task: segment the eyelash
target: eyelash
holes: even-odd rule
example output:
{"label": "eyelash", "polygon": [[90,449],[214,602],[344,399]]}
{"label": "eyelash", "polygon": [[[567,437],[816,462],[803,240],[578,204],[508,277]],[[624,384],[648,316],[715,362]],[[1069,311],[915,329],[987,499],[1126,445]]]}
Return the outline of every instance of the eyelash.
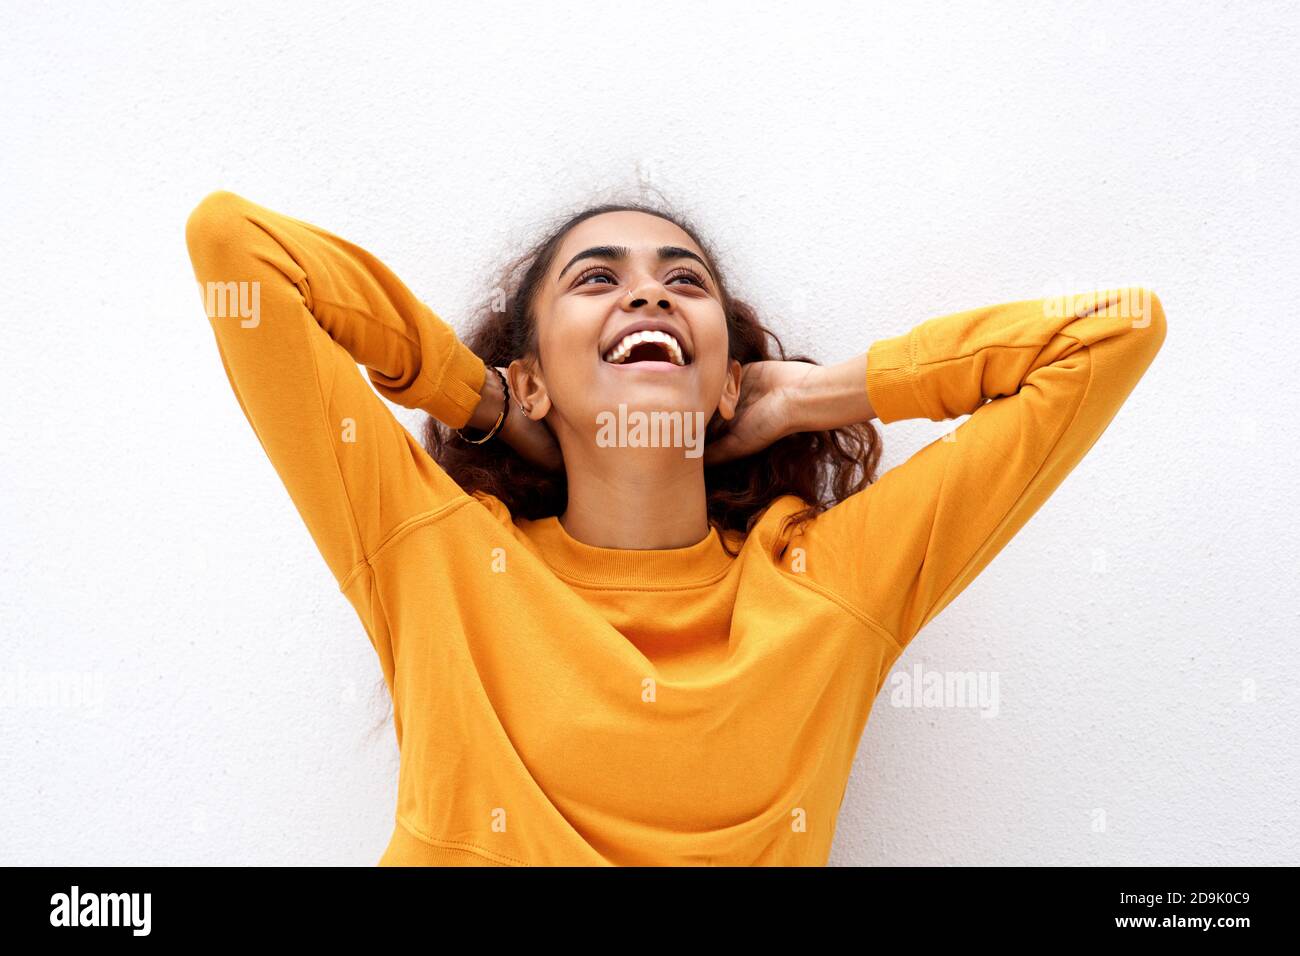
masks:
{"label": "eyelash", "polygon": [[[687,268],[681,268],[669,274],[665,281],[668,282],[675,278],[688,277],[696,281],[699,287],[707,289],[705,282],[694,270]],[[585,271],[576,279],[574,285],[579,286],[585,284],[587,278],[597,274],[604,274],[613,277],[612,271],[605,266],[596,266]]]}

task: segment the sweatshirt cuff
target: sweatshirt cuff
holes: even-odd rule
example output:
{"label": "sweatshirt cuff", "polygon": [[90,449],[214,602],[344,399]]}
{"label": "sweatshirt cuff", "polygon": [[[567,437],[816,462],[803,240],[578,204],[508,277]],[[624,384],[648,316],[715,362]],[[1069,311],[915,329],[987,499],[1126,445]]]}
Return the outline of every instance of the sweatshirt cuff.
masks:
{"label": "sweatshirt cuff", "polygon": [[922,417],[934,419],[923,400],[917,370],[913,360],[913,331],[892,337],[876,340],[868,350],[866,389],[872,407],[881,423],[886,424],[905,419]]}
{"label": "sweatshirt cuff", "polygon": [[467,423],[481,399],[481,393],[487,371],[486,365],[480,357],[461,341],[456,339],[441,370],[431,396],[422,407],[449,428],[460,428]]}

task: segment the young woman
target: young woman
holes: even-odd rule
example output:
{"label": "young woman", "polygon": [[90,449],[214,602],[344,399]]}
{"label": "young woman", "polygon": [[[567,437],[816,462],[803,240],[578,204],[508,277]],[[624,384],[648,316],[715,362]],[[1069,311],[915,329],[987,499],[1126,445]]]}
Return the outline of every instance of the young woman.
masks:
{"label": "young woman", "polygon": [[[465,343],[372,254],[318,227],[221,190],[204,198],[187,220],[186,239],[225,370],[242,408],[381,660],[401,756],[395,828],[380,865],[824,865],[856,748],[878,689],[905,646],[985,568],[1094,444],[1152,361],[1166,335],[1160,300],[1143,287],[995,305],[929,319],[836,366],[773,358],[752,309],[730,296],[710,250],[681,218],[647,207],[597,207],[564,223],[520,261]],[[971,417],[874,481],[879,442],[870,420],[947,419]],[[387,399],[431,415],[425,448],[398,422],[370,385]]]}

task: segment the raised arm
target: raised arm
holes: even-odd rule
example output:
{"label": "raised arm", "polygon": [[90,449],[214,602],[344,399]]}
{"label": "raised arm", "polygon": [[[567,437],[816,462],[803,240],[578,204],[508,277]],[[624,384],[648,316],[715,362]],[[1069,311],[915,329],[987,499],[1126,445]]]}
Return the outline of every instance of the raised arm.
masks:
{"label": "raised arm", "polygon": [[970,415],[952,434],[936,439],[866,488],[823,513],[795,546],[803,546],[808,579],[833,593],[888,632],[901,649],[990,563],[1094,445],[1154,358],[1166,335],[1165,315],[1158,297],[1148,289],[1133,287],[1056,299],[1026,300],[974,309],[929,320],[900,335],[876,341],[866,354],[864,387],[869,406],[883,424],[914,417],[937,421]]}
{"label": "raised arm", "polygon": [[424,410],[454,428],[465,424],[478,403],[485,366],[427,306],[372,254],[316,226],[274,212],[229,191],[215,191],[203,199],[187,218],[186,242],[226,374],[242,409],[341,589],[347,588],[385,537],[409,517],[435,509],[464,494],[388,410],[356,366],[363,364],[376,390],[399,405]]}

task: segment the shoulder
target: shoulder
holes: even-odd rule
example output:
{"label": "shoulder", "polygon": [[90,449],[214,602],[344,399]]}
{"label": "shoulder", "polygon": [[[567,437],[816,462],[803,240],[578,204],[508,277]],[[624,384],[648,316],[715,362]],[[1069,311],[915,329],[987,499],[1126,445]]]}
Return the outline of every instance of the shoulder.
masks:
{"label": "shoulder", "polygon": [[508,526],[513,524],[513,519],[508,507],[497,497],[487,492],[481,491],[474,491],[469,495],[480,507],[485,508],[498,522]]}
{"label": "shoulder", "polygon": [[809,507],[809,503],[799,496],[791,494],[778,496],[766,506],[753,526],[746,540],[751,547],[757,546],[770,553],[780,552],[789,542],[792,526],[790,519]]}

